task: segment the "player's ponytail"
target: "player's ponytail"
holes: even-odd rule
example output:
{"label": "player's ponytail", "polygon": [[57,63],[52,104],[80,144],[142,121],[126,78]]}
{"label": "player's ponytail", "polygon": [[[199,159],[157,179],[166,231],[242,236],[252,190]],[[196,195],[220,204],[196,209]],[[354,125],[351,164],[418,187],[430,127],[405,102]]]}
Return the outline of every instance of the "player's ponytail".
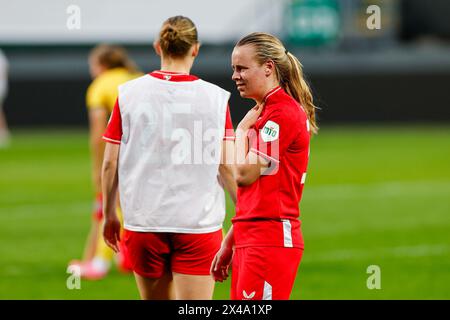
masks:
{"label": "player's ponytail", "polygon": [[316,135],[318,131],[318,127],[316,121],[315,111],[316,107],[313,102],[313,96],[309,86],[305,80],[303,75],[303,71],[302,66],[299,60],[290,52],[286,52],[289,62],[290,66],[288,71],[286,75],[284,75],[285,78],[281,81],[286,92],[301,104],[307,114],[310,125],[311,131]]}
{"label": "player's ponytail", "polygon": [[194,44],[198,43],[198,36],[196,27],[192,21],[188,18],[183,16],[175,16],[168,19],[164,22],[159,35],[159,42],[164,55],[174,58],[183,58]]}
{"label": "player's ponytail", "polygon": [[294,99],[303,107],[308,117],[310,123],[311,133],[318,133],[318,127],[315,114],[316,107],[313,103],[313,97],[310,89],[304,78],[301,63],[293,54],[288,52],[280,40],[274,36],[266,33],[257,32],[248,35],[240,40],[236,46],[250,45],[254,46],[256,54],[256,59],[261,65],[270,60],[274,62],[276,75],[281,87]]}

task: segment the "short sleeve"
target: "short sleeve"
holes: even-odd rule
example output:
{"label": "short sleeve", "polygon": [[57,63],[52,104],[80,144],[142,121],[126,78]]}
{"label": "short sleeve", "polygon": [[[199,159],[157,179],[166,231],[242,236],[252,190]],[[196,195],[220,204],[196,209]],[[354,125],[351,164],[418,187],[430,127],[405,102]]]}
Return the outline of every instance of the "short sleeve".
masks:
{"label": "short sleeve", "polygon": [[232,121],[230,112],[229,105],[227,105],[226,117],[225,126],[225,132],[223,140],[235,140],[235,134]]}
{"label": "short sleeve", "polygon": [[96,78],[91,84],[88,88],[86,95],[86,104],[88,109],[90,109],[97,108],[105,106],[105,101],[102,90],[101,85],[101,83]]}
{"label": "short sleeve", "polygon": [[261,124],[256,128],[250,130],[248,134],[250,150],[269,161],[274,161],[278,163],[295,138],[298,133],[298,124],[295,123],[295,119],[280,111],[276,111],[269,114],[262,119]]}
{"label": "short sleeve", "polygon": [[110,143],[119,144],[121,143],[122,133],[122,122],[118,99],[116,99],[116,102],[105,132],[103,136],[103,140]]}

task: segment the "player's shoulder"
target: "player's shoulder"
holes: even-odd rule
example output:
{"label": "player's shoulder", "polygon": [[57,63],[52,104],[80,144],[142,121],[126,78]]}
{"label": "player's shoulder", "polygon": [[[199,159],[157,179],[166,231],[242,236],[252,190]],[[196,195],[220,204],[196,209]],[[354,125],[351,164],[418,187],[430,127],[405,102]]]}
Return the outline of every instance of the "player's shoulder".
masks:
{"label": "player's shoulder", "polygon": [[102,75],[100,75],[93,79],[89,86],[88,87],[88,91],[93,91],[100,87],[104,81],[102,77]]}
{"label": "player's shoulder", "polygon": [[215,90],[229,94],[229,92],[221,87],[217,85],[207,81],[199,78],[196,82],[200,85],[204,86],[207,89],[211,90]]}
{"label": "player's shoulder", "polygon": [[93,80],[88,88],[88,90],[96,92],[97,91],[99,91],[108,90],[111,85],[111,75],[108,70],[98,76]]}
{"label": "player's shoulder", "polygon": [[293,123],[297,122],[303,119],[304,113],[300,105],[296,101],[292,99],[294,101],[278,101],[271,105],[267,113],[267,117],[271,118],[276,119],[281,122],[286,124]]}
{"label": "player's shoulder", "polygon": [[150,77],[146,74],[143,74],[139,76],[126,81],[123,83],[119,85],[119,89],[122,90],[126,90],[131,88],[143,82],[147,81]]}
{"label": "player's shoulder", "polygon": [[102,99],[107,91],[107,86],[101,76],[99,76],[94,79],[93,80],[88,87],[86,93],[87,101],[88,105],[92,103],[97,103],[93,101],[95,101],[99,99]]}

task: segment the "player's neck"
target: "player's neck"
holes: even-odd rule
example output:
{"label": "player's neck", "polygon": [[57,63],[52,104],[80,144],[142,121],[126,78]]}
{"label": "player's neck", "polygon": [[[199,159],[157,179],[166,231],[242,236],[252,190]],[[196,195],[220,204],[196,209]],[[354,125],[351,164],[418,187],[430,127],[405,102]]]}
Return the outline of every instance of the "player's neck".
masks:
{"label": "player's neck", "polygon": [[261,104],[265,102],[267,95],[273,90],[280,85],[278,81],[274,80],[267,82],[261,91],[261,93],[258,97],[254,99],[257,103],[257,104]]}
{"label": "player's neck", "polygon": [[189,74],[192,67],[193,61],[182,60],[170,59],[164,59],[161,64],[161,71],[174,72],[180,73]]}

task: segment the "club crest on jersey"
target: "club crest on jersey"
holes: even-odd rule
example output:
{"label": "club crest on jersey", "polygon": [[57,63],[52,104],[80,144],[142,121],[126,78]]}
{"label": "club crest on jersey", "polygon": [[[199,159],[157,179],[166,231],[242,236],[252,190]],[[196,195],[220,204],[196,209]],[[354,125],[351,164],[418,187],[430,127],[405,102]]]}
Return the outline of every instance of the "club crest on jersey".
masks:
{"label": "club crest on jersey", "polygon": [[275,122],[268,120],[270,121],[267,121],[263,128],[262,128],[260,133],[261,137],[264,142],[269,142],[277,140],[279,136],[279,125]]}
{"label": "club crest on jersey", "polygon": [[247,293],[244,289],[243,292],[244,299],[251,299],[255,296],[256,292],[254,291],[249,294],[247,294]]}

